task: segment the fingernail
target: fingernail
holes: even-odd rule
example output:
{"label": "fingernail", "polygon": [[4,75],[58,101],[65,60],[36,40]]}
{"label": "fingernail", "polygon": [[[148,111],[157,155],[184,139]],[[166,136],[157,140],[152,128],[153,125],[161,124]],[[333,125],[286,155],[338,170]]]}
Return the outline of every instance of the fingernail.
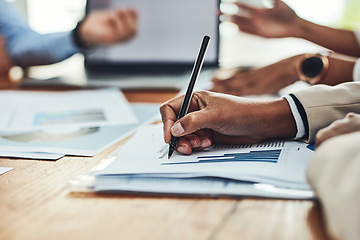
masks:
{"label": "fingernail", "polygon": [[201,147],[204,148],[210,147],[211,143],[211,141],[207,139],[203,140],[201,143]]}
{"label": "fingernail", "polygon": [[183,145],[177,147],[177,151],[181,153],[188,154],[187,147],[185,146],[181,146]]}
{"label": "fingernail", "polygon": [[197,148],[201,146],[199,144],[198,141],[195,140],[191,140],[190,143],[193,148]]}
{"label": "fingernail", "polygon": [[181,124],[180,123],[176,123],[171,129],[171,130],[174,136],[175,135],[180,135],[185,132],[185,131]]}

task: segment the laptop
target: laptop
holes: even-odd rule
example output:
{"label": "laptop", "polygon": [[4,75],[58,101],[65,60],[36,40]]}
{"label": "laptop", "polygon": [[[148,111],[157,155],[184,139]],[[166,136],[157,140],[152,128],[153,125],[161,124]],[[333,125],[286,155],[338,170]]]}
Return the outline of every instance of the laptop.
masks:
{"label": "laptop", "polygon": [[134,0],[87,0],[86,13],[88,14],[95,10],[103,9],[124,8],[132,8],[136,10],[138,15],[138,32],[132,40],[112,46],[101,47],[85,53],[85,69],[89,86],[116,86],[124,88],[174,88],[179,89],[187,83],[204,34],[210,36],[211,40],[204,62],[203,70],[218,68],[219,52],[219,21],[218,12],[220,0]]}

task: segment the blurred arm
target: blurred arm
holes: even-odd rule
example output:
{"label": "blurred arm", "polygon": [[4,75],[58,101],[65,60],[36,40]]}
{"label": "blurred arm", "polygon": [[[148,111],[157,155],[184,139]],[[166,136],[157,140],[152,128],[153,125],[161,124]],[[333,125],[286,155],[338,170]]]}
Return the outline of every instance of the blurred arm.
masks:
{"label": "blurred arm", "polygon": [[316,24],[305,20],[301,18],[286,4],[280,0],[274,0],[274,7],[270,9],[262,9],[249,6],[241,3],[237,3],[238,7],[246,13],[245,15],[236,15],[232,16],[232,20],[238,27],[241,31],[252,34],[268,38],[296,37],[305,39],[337,52],[348,55],[360,57],[360,48],[359,33],[347,30],[332,28]]}
{"label": "blurred arm", "polygon": [[39,34],[31,29],[26,22],[10,4],[2,0],[0,2],[0,34],[3,35],[6,40],[6,48],[8,53],[14,64],[24,67],[34,65],[41,65],[54,63],[66,59],[78,51],[78,49],[74,44],[72,34],[71,32],[66,32],[46,34]]}
{"label": "blurred arm", "polygon": [[74,31],[45,34],[40,34],[31,29],[27,24],[13,8],[11,5],[3,0],[0,0],[0,32],[6,39],[6,47],[9,55],[15,64],[24,67],[28,66],[49,64],[61,61],[73,55],[81,49],[101,45],[108,45],[130,40],[136,34],[137,28],[137,15],[135,11],[131,9],[127,10],[118,9],[112,10],[102,10],[91,12],[78,26]]}
{"label": "blurred arm", "polygon": [[360,45],[359,40],[356,33],[352,31],[340,29],[332,28],[325,26],[320,25],[301,19],[297,25],[298,30],[296,35],[294,37],[302,38],[310,41],[327,48],[339,53],[345,54],[346,55],[360,57]]}

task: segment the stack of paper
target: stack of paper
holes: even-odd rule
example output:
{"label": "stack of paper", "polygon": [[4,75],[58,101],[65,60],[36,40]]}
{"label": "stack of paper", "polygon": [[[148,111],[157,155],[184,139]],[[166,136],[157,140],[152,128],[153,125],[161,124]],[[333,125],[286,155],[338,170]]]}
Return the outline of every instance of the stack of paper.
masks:
{"label": "stack of paper", "polygon": [[96,90],[90,90],[59,92],[38,92],[0,91],[0,108],[3,112],[0,116],[0,157],[12,157],[42,159],[54,160],[66,155],[92,156],[134,131],[139,125],[150,120],[158,111],[158,105],[151,105],[131,106],[118,89],[100,89]]}
{"label": "stack of paper", "polygon": [[99,192],[108,191],[175,194],[198,195],[230,195],[241,196],[245,195],[287,198],[313,198],[313,193],[306,179],[305,173],[307,164],[313,153],[304,142],[292,141],[274,141],[251,145],[223,146],[214,146],[200,152],[185,156],[175,152],[169,161],[167,157],[168,145],[163,142],[162,125],[142,126],[130,141],[121,149],[116,159],[103,169],[92,173],[93,178],[87,178],[87,190]]}

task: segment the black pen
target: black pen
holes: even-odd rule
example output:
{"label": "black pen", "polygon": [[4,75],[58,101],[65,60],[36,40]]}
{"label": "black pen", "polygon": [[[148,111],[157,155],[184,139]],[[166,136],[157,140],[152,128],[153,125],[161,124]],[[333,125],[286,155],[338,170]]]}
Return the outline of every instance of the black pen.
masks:
{"label": "black pen", "polygon": [[[207,48],[209,44],[210,38],[209,36],[204,36],[199,52],[192,71],[189,84],[182,104],[180,110],[177,120],[178,120],[186,115],[191,101],[194,86],[202,67]],[[172,136],[169,146],[168,159],[171,157],[177,145],[178,141],[179,138],[177,137]]]}

